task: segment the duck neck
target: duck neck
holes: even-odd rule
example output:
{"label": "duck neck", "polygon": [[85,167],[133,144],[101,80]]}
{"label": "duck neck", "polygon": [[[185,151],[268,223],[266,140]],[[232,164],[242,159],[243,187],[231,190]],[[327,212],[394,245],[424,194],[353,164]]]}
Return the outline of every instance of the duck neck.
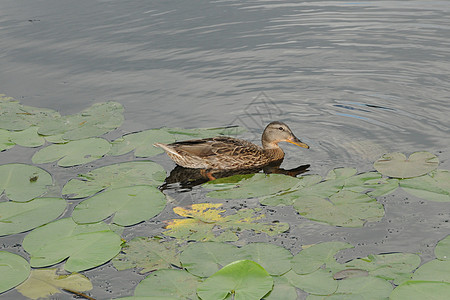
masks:
{"label": "duck neck", "polygon": [[271,162],[272,161],[282,160],[284,157],[284,151],[277,145],[279,144],[271,143],[264,143],[263,141],[263,150],[265,155],[270,158]]}

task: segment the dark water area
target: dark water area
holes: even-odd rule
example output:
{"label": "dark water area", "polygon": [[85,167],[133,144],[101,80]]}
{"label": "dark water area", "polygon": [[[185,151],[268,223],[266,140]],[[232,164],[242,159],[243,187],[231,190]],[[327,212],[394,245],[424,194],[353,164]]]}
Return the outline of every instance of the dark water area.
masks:
{"label": "dark water area", "polygon": [[[285,121],[297,136],[312,147],[308,150],[283,144],[287,156],[282,167],[293,168],[302,164],[311,164],[309,174],[325,175],[330,169],[351,166],[361,172],[373,170],[373,162],[384,153],[397,151],[409,154],[416,151],[428,151],[439,156],[441,169],[450,169],[450,1],[380,1],[356,2],[334,1],[119,1],[1,0],[0,5],[0,93],[16,98],[23,104],[55,109],[64,114],[76,113],[97,102],[115,100],[125,106],[125,124],[106,136],[112,139],[126,133],[163,126],[189,128],[216,127],[234,124],[247,127],[248,132],[240,136],[258,144],[263,127],[271,120]],[[431,202],[414,197],[399,189],[395,193],[377,199],[385,206],[386,214],[382,221],[367,224],[362,228],[339,228],[302,219],[291,207],[265,208],[268,219],[289,222],[291,229],[288,233],[272,237],[251,234],[241,237],[241,243],[260,241],[273,242],[297,253],[301,245],[327,241],[344,241],[354,244],[356,248],[343,251],[342,261],[373,253],[408,252],[420,254],[423,262],[434,258],[433,250],[436,242],[450,233],[450,211],[448,203]],[[92,295],[99,299],[132,295],[134,287],[143,277],[133,270],[117,271],[108,264],[83,273],[93,282]],[[125,230],[123,237],[128,240],[134,237],[160,234],[163,220],[174,218],[172,206],[206,202],[224,202],[206,197],[201,186],[190,191],[166,190],[172,201],[157,218]],[[86,166],[65,169],[52,165],[47,168],[61,187],[69,179],[91,168],[136,159],[130,154],[115,158],[108,157]],[[0,152],[0,163],[19,162],[28,163],[35,150],[16,146],[13,151]],[[25,234],[1,239],[1,248],[28,257],[20,245]],[[225,201],[225,207],[259,207],[256,199]],[[151,158],[169,171],[175,166],[164,154]],[[21,299],[15,290],[2,294],[0,299]],[[67,293],[60,299],[72,299]]]}

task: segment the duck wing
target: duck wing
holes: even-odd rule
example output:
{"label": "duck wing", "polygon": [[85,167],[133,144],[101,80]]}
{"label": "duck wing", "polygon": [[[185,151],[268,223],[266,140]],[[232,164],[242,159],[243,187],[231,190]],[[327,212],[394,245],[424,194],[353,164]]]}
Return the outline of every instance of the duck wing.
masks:
{"label": "duck wing", "polygon": [[263,151],[259,146],[244,140],[228,137],[216,137],[197,140],[191,140],[174,143],[170,145],[181,155],[186,154],[203,158],[211,156],[238,156],[254,152],[259,154]]}

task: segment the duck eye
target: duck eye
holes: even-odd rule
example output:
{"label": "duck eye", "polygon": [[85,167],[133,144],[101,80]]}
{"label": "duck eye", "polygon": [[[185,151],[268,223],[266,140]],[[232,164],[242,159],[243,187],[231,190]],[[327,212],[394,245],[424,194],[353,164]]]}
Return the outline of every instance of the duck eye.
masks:
{"label": "duck eye", "polygon": [[278,129],[282,131],[284,130],[283,127],[279,127]]}

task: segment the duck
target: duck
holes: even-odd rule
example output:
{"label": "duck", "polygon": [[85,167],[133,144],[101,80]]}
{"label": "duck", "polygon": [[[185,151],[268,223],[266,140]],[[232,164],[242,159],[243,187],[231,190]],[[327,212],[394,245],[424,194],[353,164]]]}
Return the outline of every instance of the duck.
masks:
{"label": "duck", "polygon": [[178,165],[185,168],[216,170],[229,170],[248,169],[262,167],[277,162],[281,162],[284,158],[285,154],[278,144],[281,142],[287,142],[303,148],[310,149],[308,145],[299,140],[285,123],[278,121],[273,121],[266,126],[263,132],[261,140],[262,147],[242,139],[224,136],[219,136],[211,138],[199,139],[182,141],[169,144],[159,143],[155,143],[154,146],[162,148],[171,159]]}

